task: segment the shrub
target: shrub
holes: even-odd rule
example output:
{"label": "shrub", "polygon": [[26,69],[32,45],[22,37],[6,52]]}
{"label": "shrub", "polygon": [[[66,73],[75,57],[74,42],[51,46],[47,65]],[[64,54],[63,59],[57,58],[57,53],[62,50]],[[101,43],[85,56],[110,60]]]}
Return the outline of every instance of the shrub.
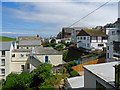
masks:
{"label": "shrub", "polygon": [[70,77],[80,76],[79,75],[77,71],[76,71],[71,71],[70,73]]}
{"label": "shrub", "polygon": [[62,50],[63,49],[63,45],[60,45],[54,48],[54,49],[58,50]]}
{"label": "shrub", "polygon": [[44,86],[39,86],[39,89],[42,90],[42,89],[45,90],[49,90],[47,89],[52,90],[54,90],[54,87],[51,85],[42,85]]}
{"label": "shrub", "polygon": [[67,57],[68,51],[67,51],[63,53],[63,60],[65,61]]}

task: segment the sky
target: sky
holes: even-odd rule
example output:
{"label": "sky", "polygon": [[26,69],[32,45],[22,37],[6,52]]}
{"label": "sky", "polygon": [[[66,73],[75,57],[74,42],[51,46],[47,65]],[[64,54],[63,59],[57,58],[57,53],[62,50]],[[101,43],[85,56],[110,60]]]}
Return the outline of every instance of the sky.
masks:
{"label": "sky", "polygon": [[[21,35],[21,36],[30,35],[35,35],[39,34],[42,37],[47,37],[54,36],[58,34],[58,32],[62,31],[62,27],[68,27],[76,21],[78,20],[89,13],[97,8],[101,5],[105,3],[105,1],[109,1],[108,0],[104,0],[104,2],[101,0],[92,0],[92,2],[89,0],[55,0],[47,1],[49,0],[40,1],[42,0],[38,1],[36,0],[36,2],[31,0],[20,0],[23,2],[20,2],[16,0],[3,0],[2,3],[2,30],[0,33],[4,36],[15,37]],[[110,1],[109,3],[92,14],[90,15],[86,18],[82,20],[78,23],[73,26],[76,27],[86,27],[91,28],[102,25],[102,26],[108,23],[112,23],[116,21],[118,17],[118,9],[117,0],[116,2]]]}

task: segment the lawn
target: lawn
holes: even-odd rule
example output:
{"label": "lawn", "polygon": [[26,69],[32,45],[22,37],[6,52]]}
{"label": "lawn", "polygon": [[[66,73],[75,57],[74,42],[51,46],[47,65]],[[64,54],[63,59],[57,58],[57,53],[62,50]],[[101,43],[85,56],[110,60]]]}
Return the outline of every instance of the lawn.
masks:
{"label": "lawn", "polygon": [[16,39],[8,37],[0,36],[0,41],[16,41]]}

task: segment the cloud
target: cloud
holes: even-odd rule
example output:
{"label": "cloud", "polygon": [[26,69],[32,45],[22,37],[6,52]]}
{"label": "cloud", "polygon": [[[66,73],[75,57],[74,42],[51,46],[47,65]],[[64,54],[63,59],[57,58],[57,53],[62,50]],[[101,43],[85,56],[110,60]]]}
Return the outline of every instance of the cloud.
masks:
{"label": "cloud", "polygon": [[[2,0],[2,2],[106,2],[110,0],[108,0]],[[111,2],[118,2],[120,0],[111,0]]]}
{"label": "cloud", "polygon": [[0,32],[0,34],[15,34],[26,35],[33,35],[35,34],[27,33],[22,33],[10,32]]}
{"label": "cloud", "polygon": [[[21,4],[21,9],[18,9],[6,7],[4,8],[5,10],[10,12],[14,14],[10,15],[11,17],[23,20],[26,22],[37,22],[45,24],[55,24],[51,26],[48,26],[40,28],[34,30],[38,32],[42,32],[44,33],[48,31],[51,31],[51,33],[55,33],[60,31],[62,27],[66,27],[70,25],[77,20],[78,20],[89,13],[94,10],[98,7],[104,3],[105,2],[97,3],[99,2],[94,2],[90,3],[90,2],[90,0],[85,0],[84,1],[88,1],[83,3],[76,3],[78,1],[81,1],[79,0],[77,0],[74,2],[71,1],[73,0],[66,0],[66,3],[64,0],[60,0],[57,2],[58,0],[52,0],[55,2],[35,2],[23,3],[19,3],[17,4]],[[94,27],[98,25],[104,25],[110,22],[115,22],[113,21],[117,20],[117,3],[111,3],[105,6],[100,9],[83,20],[75,25],[75,26],[84,27]],[[32,7],[33,10],[30,10],[28,9]],[[93,0],[96,1],[101,1],[99,0]],[[27,6],[27,8],[25,7],[23,6]],[[68,1],[70,2],[67,2]],[[12,24],[12,21],[11,22]]]}

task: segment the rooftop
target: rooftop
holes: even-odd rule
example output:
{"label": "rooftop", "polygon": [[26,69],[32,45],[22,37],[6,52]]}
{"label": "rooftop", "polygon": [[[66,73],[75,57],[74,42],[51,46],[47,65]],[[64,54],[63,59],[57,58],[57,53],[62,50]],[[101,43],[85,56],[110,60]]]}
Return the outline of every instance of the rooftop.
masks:
{"label": "rooftop", "polygon": [[108,36],[103,32],[99,30],[95,29],[82,29],[77,36],[79,36],[83,35],[81,32],[85,31],[88,35],[93,36],[106,36],[104,37]]}
{"label": "rooftop", "polygon": [[10,50],[11,42],[0,42],[0,50],[2,51],[6,51]]}
{"label": "rooftop", "polygon": [[84,88],[84,76],[78,76],[76,77],[68,78],[67,80],[71,87],[72,88]]}
{"label": "rooftop", "polygon": [[37,45],[37,46],[41,45],[41,40],[32,40],[28,41],[19,41],[19,45],[22,46],[23,45],[32,46]]}
{"label": "rooftop", "polygon": [[28,49],[14,49],[13,52],[30,52],[32,50]]}
{"label": "rooftop", "polygon": [[87,65],[83,66],[85,70],[89,70],[88,71],[102,79],[113,86],[114,86],[115,76],[115,68],[112,66],[116,66],[115,65],[120,63],[120,61],[115,61],[117,62],[112,62],[99,64],[91,65]]}
{"label": "rooftop", "polygon": [[33,54],[46,55],[61,55],[62,53],[50,47],[35,47],[32,51]]}

